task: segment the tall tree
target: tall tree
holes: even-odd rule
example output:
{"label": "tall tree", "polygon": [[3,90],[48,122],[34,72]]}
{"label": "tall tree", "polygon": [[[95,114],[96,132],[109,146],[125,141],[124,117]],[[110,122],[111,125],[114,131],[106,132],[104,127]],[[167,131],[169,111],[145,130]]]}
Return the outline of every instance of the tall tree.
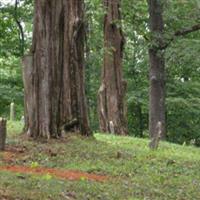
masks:
{"label": "tall tree", "polygon": [[165,139],[166,135],[166,120],[165,113],[166,109],[165,104],[165,59],[164,54],[166,49],[177,37],[184,36],[190,33],[200,30],[200,24],[198,23],[189,27],[185,27],[181,29],[176,31],[170,36],[165,37],[164,34],[163,8],[164,1],[152,0],[148,0],[149,16],[149,20],[151,36],[151,42],[149,48],[150,72],[149,76],[150,80],[150,91],[149,98],[150,96],[149,121],[149,127],[150,137],[153,139],[151,144],[156,145],[153,141],[158,141],[159,138]]}
{"label": "tall tree", "polygon": [[148,0],[149,12],[149,19],[151,35],[152,41],[149,48],[150,71],[149,74],[150,84],[149,101],[150,99],[149,117],[149,127],[150,137],[153,138],[158,137],[165,138],[166,134],[166,130],[165,107],[165,70],[164,51],[162,47],[164,43],[164,37],[163,32],[164,34],[163,12],[163,8],[162,1],[154,0]]}
{"label": "tall tree", "polygon": [[121,27],[121,21],[120,23],[121,18],[120,13],[120,0],[104,0],[104,4],[106,12],[104,19],[104,63],[102,71],[102,76],[101,85],[98,94],[98,108],[100,127],[101,131],[106,132],[111,132],[124,135],[127,134],[127,124],[126,120],[125,111],[124,99],[126,88],[126,82],[122,78],[122,61],[123,55],[124,39]]}
{"label": "tall tree", "polygon": [[31,53],[29,56],[24,57],[24,73],[26,112],[26,130],[29,135],[34,138],[41,137],[49,138],[54,137],[59,137],[63,128],[69,123],[73,122],[73,128],[85,135],[90,135],[91,133],[89,126],[86,104],[84,78],[84,41],[85,37],[84,22],[84,0],[50,0],[35,0],[34,23],[33,39]]}

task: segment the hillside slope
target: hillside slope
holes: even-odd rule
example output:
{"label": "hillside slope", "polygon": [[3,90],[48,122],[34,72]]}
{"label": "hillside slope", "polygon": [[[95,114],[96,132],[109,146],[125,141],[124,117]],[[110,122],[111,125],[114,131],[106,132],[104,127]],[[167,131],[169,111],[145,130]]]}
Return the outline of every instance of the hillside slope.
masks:
{"label": "hillside slope", "polygon": [[158,200],[191,200],[196,200],[200,199],[200,149],[193,147],[189,147],[166,143],[161,143],[158,151],[151,151],[148,147],[148,140],[138,139],[130,137],[119,137],[111,135],[95,134],[95,138],[86,139],[75,135],[70,135],[61,141],[52,141],[48,143],[35,143],[31,141],[24,140],[24,137],[18,136],[13,136],[8,138],[8,151],[4,153],[0,153],[0,166],[10,166],[14,165],[21,166],[26,166],[34,168],[41,167],[76,170],[93,174],[109,176],[108,180],[101,182],[87,180],[83,177],[75,181],[65,180],[57,178],[48,174],[40,176],[32,174],[22,174],[3,171],[0,171],[0,191],[1,199],[5,199],[44,200],[62,200],[66,199],[95,200]]}

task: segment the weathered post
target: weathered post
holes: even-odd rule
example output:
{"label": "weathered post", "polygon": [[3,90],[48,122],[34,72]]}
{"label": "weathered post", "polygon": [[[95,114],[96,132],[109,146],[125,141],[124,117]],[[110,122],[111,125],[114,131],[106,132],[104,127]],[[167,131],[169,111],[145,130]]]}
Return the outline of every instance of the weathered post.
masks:
{"label": "weathered post", "polygon": [[7,120],[3,118],[0,118],[0,151],[4,151],[5,149],[6,135],[7,129],[6,128]]}
{"label": "weathered post", "polygon": [[15,121],[15,105],[13,101],[10,105],[10,121]]}

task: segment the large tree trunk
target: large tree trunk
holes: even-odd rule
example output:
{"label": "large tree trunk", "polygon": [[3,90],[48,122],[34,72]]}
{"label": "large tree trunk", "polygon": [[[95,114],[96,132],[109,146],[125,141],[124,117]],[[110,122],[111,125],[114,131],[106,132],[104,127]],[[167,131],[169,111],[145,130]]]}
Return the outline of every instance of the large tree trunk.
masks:
{"label": "large tree trunk", "polygon": [[157,0],[148,0],[150,20],[150,29],[152,38],[152,42],[149,49],[150,69],[150,76],[149,74],[150,82],[150,96],[149,129],[151,138],[160,138],[164,139],[166,135],[166,131],[165,106],[165,69],[164,50],[161,49],[164,43],[164,39],[163,34],[164,30],[163,15],[162,2]]}
{"label": "large tree trunk", "polygon": [[122,64],[123,52],[124,40],[122,31],[120,25],[121,16],[120,15],[120,0],[104,0],[104,4],[106,11],[104,22],[104,64],[102,72],[102,77],[101,86],[99,90],[98,97],[98,109],[100,126],[100,130],[104,132],[111,132],[123,135],[127,134],[127,123],[125,113],[125,108],[124,99],[126,88],[126,82],[122,78]]}
{"label": "large tree trunk", "polygon": [[49,138],[54,137],[59,137],[61,134],[61,129],[71,121],[78,121],[74,125],[75,130],[79,131],[84,135],[90,135],[91,133],[89,126],[86,103],[84,77],[84,41],[85,37],[84,24],[84,0],[35,0],[35,11],[34,22],[33,41],[31,54],[32,55],[24,58],[24,76],[25,90],[26,130],[29,135],[34,138],[41,137]]}

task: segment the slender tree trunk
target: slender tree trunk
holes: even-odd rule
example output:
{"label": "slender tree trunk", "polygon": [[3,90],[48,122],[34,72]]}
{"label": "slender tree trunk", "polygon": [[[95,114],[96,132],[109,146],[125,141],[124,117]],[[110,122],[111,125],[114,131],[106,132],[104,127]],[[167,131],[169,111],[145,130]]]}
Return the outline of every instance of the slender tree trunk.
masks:
{"label": "slender tree trunk", "polygon": [[98,97],[98,109],[100,126],[100,130],[104,132],[112,132],[123,135],[127,134],[127,123],[125,114],[125,110],[124,99],[126,88],[126,82],[122,78],[122,62],[124,41],[123,34],[120,25],[121,16],[120,15],[120,0],[104,0],[104,4],[106,11],[104,22],[104,47],[105,51],[104,56],[104,64],[102,72],[102,77],[101,86],[99,90]]}
{"label": "slender tree trunk", "polygon": [[140,103],[137,104],[138,113],[138,117],[139,125],[138,123],[139,127],[139,135],[142,139],[143,135],[143,128],[144,130],[143,125],[143,120],[142,107]]}
{"label": "slender tree trunk", "polygon": [[150,20],[150,29],[152,38],[152,42],[149,49],[150,68],[150,72],[149,76],[150,80],[150,104],[149,111],[149,129],[151,138],[157,138],[159,137],[163,139],[166,137],[166,132],[165,103],[165,70],[164,51],[162,48],[164,41],[163,35],[164,29],[163,16],[162,2],[157,0],[148,0]]}
{"label": "slender tree trunk", "polygon": [[5,149],[6,135],[7,130],[6,127],[7,122],[6,119],[0,118],[0,151],[4,151]]}
{"label": "slender tree trunk", "polygon": [[84,0],[50,0],[35,0],[35,8],[34,25],[32,49],[31,56],[26,56],[24,59],[24,75],[26,107],[26,130],[29,135],[34,138],[41,137],[49,138],[54,137],[59,137],[61,134],[62,128],[72,120],[77,122],[74,128],[79,131],[84,135],[90,135],[91,133],[89,126],[85,94],[84,71],[84,41],[85,37],[84,24]]}

